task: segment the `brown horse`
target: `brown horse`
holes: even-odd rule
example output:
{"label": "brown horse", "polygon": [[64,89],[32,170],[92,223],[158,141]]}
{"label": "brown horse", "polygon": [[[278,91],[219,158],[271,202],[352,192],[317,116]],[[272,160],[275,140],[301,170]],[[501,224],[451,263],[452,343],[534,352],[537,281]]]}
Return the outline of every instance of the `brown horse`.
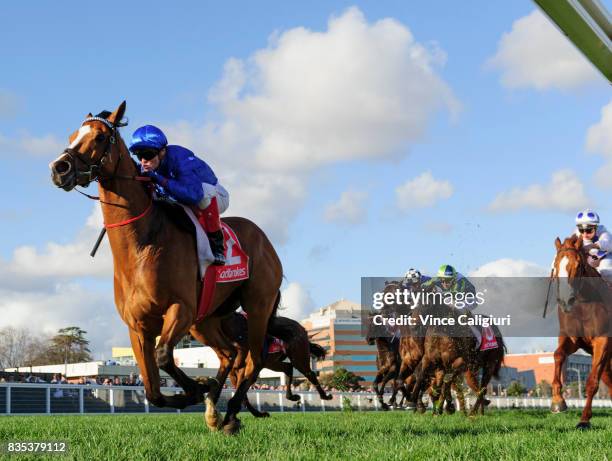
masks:
{"label": "brown horse", "polygon": [[[422,411],[421,395],[427,386],[431,386],[430,393],[434,407],[434,413],[442,413],[444,401],[452,409],[451,387],[455,388],[463,412],[468,411],[465,404],[461,377],[464,376],[468,386],[477,394],[477,399],[471,410],[471,414],[484,413],[484,407],[490,403],[486,398],[486,390],[491,378],[497,376],[503,362],[506,350],[501,333],[496,326],[492,326],[498,344],[497,348],[481,351],[475,349],[476,341],[469,327],[460,325],[457,320],[460,313],[457,309],[443,305],[421,305],[413,314],[427,315],[428,313],[437,317],[455,318],[455,326],[419,326],[415,332],[415,336],[403,336],[401,350],[403,359],[399,379],[403,379],[413,372],[416,379],[412,389],[412,399],[417,409]],[[480,379],[475,378],[483,371]]]}
{"label": "brown horse", "polygon": [[[377,351],[376,365],[377,367],[377,373],[373,382],[374,391],[377,395],[378,401],[383,410],[389,410],[390,405],[394,405],[398,390],[403,387],[400,383],[396,381],[400,367],[399,350],[399,338],[391,337],[373,337],[367,336],[366,340],[369,345],[376,345]],[[383,398],[386,384],[392,380],[393,382],[393,392],[388,404],[384,402]]]}
{"label": "brown horse", "polygon": [[[112,114],[102,113],[95,117],[88,114],[78,130],[69,137],[70,146],[50,165],[54,184],[69,192],[76,186],[86,186],[96,180],[99,184],[99,195],[114,262],[114,289],[116,306],[120,316],[128,326],[132,346],[143,377],[147,399],[156,406],[180,408],[203,401],[204,393],[217,385],[212,379],[205,385],[197,383],[182,372],[174,363],[173,350],[178,341],[188,333],[203,342],[212,340],[205,335],[218,333],[212,341],[231,348],[226,338],[217,335],[221,329],[207,325],[208,319],[196,324],[196,318],[201,285],[193,233],[171,219],[165,208],[152,201],[150,190],[143,182],[134,180],[139,174],[139,168],[132,159],[118,132],[126,107],[125,100]],[[230,401],[223,425],[225,433],[236,433],[241,425],[237,417],[245,396],[263,366],[263,346],[269,320],[276,311],[282,277],[282,267],[274,248],[260,228],[250,221],[242,218],[224,218],[225,222],[232,227],[249,257],[249,280],[217,285],[210,313],[227,313],[242,305],[248,314],[249,350],[244,380]],[[160,392],[159,368],[165,371],[185,390],[185,394],[172,396],[164,395]]]}
{"label": "brown horse", "polygon": [[[271,319],[268,338],[271,342],[275,338],[281,339],[284,343],[284,350],[266,353],[263,367],[275,371],[282,372],[287,376],[286,397],[288,401],[300,401],[300,396],[292,393],[293,368],[297,369],[315,386],[322,400],[331,400],[333,396],[325,392],[319,383],[316,373],[311,369],[310,358],[321,360],[326,356],[325,349],[319,345],[310,341],[307,332],[299,322],[285,317],[278,316]],[[248,325],[245,316],[237,313],[233,313],[222,320],[223,331],[226,336],[234,339],[236,348],[233,354],[233,358],[228,359],[227,354],[213,347],[220,361],[220,374],[228,375],[233,386],[237,388],[244,379],[245,369],[245,361],[248,351]],[[248,410],[256,417],[265,417],[270,415],[265,412],[260,412],[251,405],[247,397],[245,397],[244,403]]]}
{"label": "brown horse", "polygon": [[612,307],[610,303],[611,293],[597,270],[590,266],[582,249],[583,239],[573,236],[562,243],[558,237],[555,241],[557,252],[554,263],[552,278],[556,285],[560,333],[558,339],[558,346],[554,354],[555,368],[552,389],[553,393],[551,411],[555,413],[567,410],[567,406],[562,394],[561,375],[566,358],[577,350],[582,349],[592,356],[592,368],[586,383],[586,402],[577,429],[589,429],[592,415],[592,401],[598,389],[600,378],[607,384],[612,399],[612,342],[609,337],[612,331]]}

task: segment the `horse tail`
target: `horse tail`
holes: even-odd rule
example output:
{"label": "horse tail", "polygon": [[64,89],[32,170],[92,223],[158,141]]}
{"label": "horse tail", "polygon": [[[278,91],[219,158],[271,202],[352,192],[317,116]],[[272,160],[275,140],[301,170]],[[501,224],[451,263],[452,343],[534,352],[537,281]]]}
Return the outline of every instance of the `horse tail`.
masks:
{"label": "horse tail", "polygon": [[310,355],[319,360],[320,360],[324,359],[326,355],[326,352],[324,348],[318,344],[317,343],[309,342]]}

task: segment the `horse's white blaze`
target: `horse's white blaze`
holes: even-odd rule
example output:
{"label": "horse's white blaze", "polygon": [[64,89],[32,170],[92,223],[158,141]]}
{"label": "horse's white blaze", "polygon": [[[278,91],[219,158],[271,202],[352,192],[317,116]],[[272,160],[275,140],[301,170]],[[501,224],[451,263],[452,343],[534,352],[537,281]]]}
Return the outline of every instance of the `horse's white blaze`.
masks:
{"label": "horse's white blaze", "polygon": [[[86,134],[87,135],[91,130],[91,126],[89,125],[85,125],[80,127],[77,135],[73,142],[70,144],[69,148],[72,149],[76,148]],[[65,155],[63,152],[61,155],[51,162],[50,161],[49,167],[52,168],[54,163],[55,163],[64,157]]]}
{"label": "horse's white blaze", "polygon": [[558,270],[558,277],[563,278],[567,278],[568,276],[568,272],[567,267],[569,263],[569,260],[567,256],[564,256],[559,263]]}
{"label": "horse's white blaze", "polygon": [[89,125],[85,125],[80,127],[77,135],[73,142],[70,144],[69,148],[74,149],[80,143],[84,136],[90,132],[91,130],[91,126]]}

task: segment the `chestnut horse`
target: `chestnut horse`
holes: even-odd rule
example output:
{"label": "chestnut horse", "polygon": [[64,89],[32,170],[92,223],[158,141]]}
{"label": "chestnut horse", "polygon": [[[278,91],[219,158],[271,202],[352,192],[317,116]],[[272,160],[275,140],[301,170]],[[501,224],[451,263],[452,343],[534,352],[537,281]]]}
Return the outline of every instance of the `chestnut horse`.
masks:
{"label": "chestnut horse", "polygon": [[[193,233],[171,219],[165,208],[152,201],[149,187],[138,177],[139,171],[118,131],[127,106],[124,100],[113,113],[102,113],[93,118],[89,113],[77,131],[69,137],[70,146],[50,165],[53,183],[66,191],[98,181],[100,201],[114,261],[114,291],[117,310],[128,327],[133,350],[143,378],[147,400],[159,407],[183,408],[202,401],[205,393],[219,385],[213,379],[202,385],[190,378],[174,364],[173,348],[188,333],[200,341],[231,346],[220,333],[221,329],[208,319],[196,323],[201,285]],[[249,258],[249,280],[219,284],[216,289],[210,313],[229,313],[241,305],[248,312],[249,348],[245,379],[228,403],[223,429],[228,435],[238,432],[240,425],[237,415],[249,388],[255,380],[263,364],[263,346],[269,320],[275,313],[280,297],[282,266],[272,245],[262,230],[246,218],[233,217],[223,219],[234,230]],[[165,371],[185,390],[184,394],[169,396],[160,392],[159,368]]]}
{"label": "chestnut horse", "polygon": [[577,429],[589,429],[592,415],[592,401],[598,389],[600,379],[604,380],[612,399],[612,342],[609,337],[612,331],[612,319],[611,292],[596,269],[589,265],[582,247],[583,239],[573,235],[562,243],[558,237],[555,241],[557,252],[551,277],[556,286],[560,332],[558,339],[558,346],[554,354],[555,365],[554,378],[552,385],[552,401],[551,410],[554,414],[568,409],[562,394],[561,375],[566,358],[581,348],[592,356],[592,368],[586,382],[586,402]]}

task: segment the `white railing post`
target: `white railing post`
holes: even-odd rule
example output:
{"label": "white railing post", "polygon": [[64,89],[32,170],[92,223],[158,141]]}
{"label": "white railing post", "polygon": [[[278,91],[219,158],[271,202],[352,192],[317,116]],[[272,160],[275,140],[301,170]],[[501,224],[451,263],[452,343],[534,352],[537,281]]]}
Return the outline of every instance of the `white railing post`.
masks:
{"label": "white railing post", "polygon": [[144,403],[145,413],[147,413],[148,414],[150,410],[149,407],[149,402],[147,398],[145,396]]}
{"label": "white railing post", "polygon": [[361,411],[361,396],[362,395],[358,394],[357,399],[357,406],[359,411]]}
{"label": "white railing post", "polygon": [[79,387],[79,413],[82,414],[84,413],[84,391],[83,387]]}
{"label": "white railing post", "polygon": [[45,394],[46,412],[48,414],[52,413],[51,412],[51,388],[47,386]]}
{"label": "white railing post", "polygon": [[115,413],[114,402],[114,391],[111,387],[109,390],[110,409],[110,414]]}
{"label": "white railing post", "polygon": [[258,411],[261,412],[261,406],[260,393],[256,391],[256,406]]}
{"label": "white railing post", "polygon": [[305,403],[306,395],[304,394],[299,394],[301,398],[300,401],[301,405],[301,409],[303,413],[306,411],[305,408]]}
{"label": "white railing post", "polygon": [[9,384],[6,389],[6,414],[11,414],[11,387]]}
{"label": "white railing post", "polygon": [[322,412],[325,412],[326,411],[325,406],[325,400],[319,399],[319,400],[321,403],[321,408]]}
{"label": "white railing post", "polygon": [[281,413],[282,412],[284,412],[284,407],[283,402],[282,391],[278,391],[279,403]]}

